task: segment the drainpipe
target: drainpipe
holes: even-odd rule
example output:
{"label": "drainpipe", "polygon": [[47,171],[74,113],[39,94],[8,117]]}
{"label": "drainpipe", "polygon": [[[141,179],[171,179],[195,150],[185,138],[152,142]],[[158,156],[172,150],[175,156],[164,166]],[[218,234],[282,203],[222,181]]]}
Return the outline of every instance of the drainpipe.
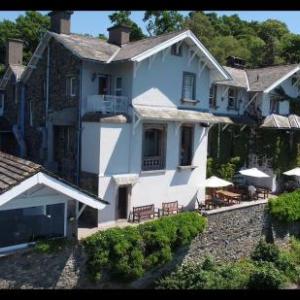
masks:
{"label": "drainpipe", "polygon": [[49,163],[49,141],[48,143],[49,135],[49,127],[48,120],[49,100],[49,87],[50,61],[50,45],[48,44],[47,50],[47,54],[46,73],[46,86],[45,90],[46,94],[45,105],[45,130],[43,136],[43,138],[46,140],[43,140],[42,149],[44,149],[44,146],[47,150],[47,157],[42,156],[46,159],[47,163]]}
{"label": "drainpipe", "polygon": [[20,136],[22,140],[20,146],[20,155],[21,157],[25,157],[26,153],[26,147],[24,139],[25,130],[24,129],[25,123],[24,125],[25,113],[25,85],[21,82],[19,82],[20,88],[21,88],[20,103],[19,110],[20,108],[19,115],[19,120]]}
{"label": "drainpipe", "polygon": [[76,165],[77,169],[76,173],[76,183],[79,187],[80,181],[80,173],[81,153],[81,138],[82,124],[81,120],[82,106],[82,73],[83,65],[82,67],[83,62],[81,61],[80,67],[79,84],[79,93],[78,116],[78,125],[77,144],[77,160]]}

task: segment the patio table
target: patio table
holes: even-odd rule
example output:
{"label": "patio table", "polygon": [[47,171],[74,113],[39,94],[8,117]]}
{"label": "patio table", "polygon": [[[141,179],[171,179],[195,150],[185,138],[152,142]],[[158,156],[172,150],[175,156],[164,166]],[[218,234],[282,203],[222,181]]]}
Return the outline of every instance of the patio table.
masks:
{"label": "patio table", "polygon": [[217,194],[222,196],[226,199],[227,199],[232,202],[233,201],[235,200],[236,201],[240,202],[241,196],[241,194],[232,192],[231,191],[221,190],[216,192]]}

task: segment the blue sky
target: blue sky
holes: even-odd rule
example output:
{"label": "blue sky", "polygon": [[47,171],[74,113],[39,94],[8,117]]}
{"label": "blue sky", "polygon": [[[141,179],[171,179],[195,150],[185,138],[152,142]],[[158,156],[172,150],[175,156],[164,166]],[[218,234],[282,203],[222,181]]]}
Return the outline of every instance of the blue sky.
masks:
{"label": "blue sky", "polygon": [[[72,20],[71,31],[75,33],[88,33],[95,36],[101,33],[107,34],[106,30],[111,24],[108,17],[113,11],[73,11]],[[300,34],[300,11],[216,11],[217,14],[222,15],[231,15],[237,13],[241,19],[249,21],[254,20],[259,21],[263,21],[270,18],[282,21],[286,23],[291,32]],[[15,20],[20,14],[24,14],[24,11],[0,11],[0,22],[4,19]],[[146,34],[145,23],[142,21],[144,13],[143,11],[132,11],[131,17],[143,30]],[[187,15],[189,11],[181,11],[182,15]],[[45,14],[49,12],[43,10],[41,13]]]}

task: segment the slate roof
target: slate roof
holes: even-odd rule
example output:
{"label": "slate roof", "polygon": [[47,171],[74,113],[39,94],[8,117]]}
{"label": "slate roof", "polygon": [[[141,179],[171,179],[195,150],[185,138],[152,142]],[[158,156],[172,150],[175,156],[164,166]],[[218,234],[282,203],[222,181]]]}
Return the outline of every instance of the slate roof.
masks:
{"label": "slate roof", "polygon": [[36,164],[30,161],[22,159],[17,157],[0,151],[0,194],[8,190],[21,182],[37,173],[42,169],[41,165]]}
{"label": "slate roof", "polygon": [[28,160],[23,159],[0,151],[0,195],[7,191],[18,184],[39,172],[42,172],[57,179],[62,182],[97,200],[106,204],[110,204],[108,202],[102,199],[90,192],[81,188],[74,184],[69,182],[55,174],[45,169],[40,165]]}
{"label": "slate roof", "polygon": [[266,89],[270,86],[275,82],[297,67],[298,66],[300,65],[297,64],[289,64],[291,65],[286,65],[272,66],[263,68],[251,69],[246,69],[251,92],[252,91],[262,91]]}
{"label": "slate roof", "polygon": [[84,59],[88,59],[95,60],[102,62],[106,62],[110,59],[113,59],[110,61],[120,61],[127,60],[168,40],[188,30],[182,30],[174,32],[164,34],[154,37],[150,37],[137,41],[126,44],[121,47],[107,42],[95,37],[86,36],[77,34],[58,34],[53,32],[49,32],[49,34],[71,51],[75,54]]}
{"label": "slate roof", "polygon": [[230,74],[233,80],[224,81],[220,82],[216,82],[223,85],[239,87],[243,88],[248,89],[248,82],[247,75],[245,71],[245,70],[223,66],[226,71]]}
{"label": "slate roof", "polygon": [[298,66],[298,64],[292,64],[288,65],[282,65],[266,67],[262,68],[250,69],[243,69],[245,70],[223,66],[232,77],[234,79],[229,81],[219,82],[219,84],[231,86],[240,87],[248,89],[249,87],[249,91],[258,92],[263,91],[269,87],[278,80],[290,72]]}

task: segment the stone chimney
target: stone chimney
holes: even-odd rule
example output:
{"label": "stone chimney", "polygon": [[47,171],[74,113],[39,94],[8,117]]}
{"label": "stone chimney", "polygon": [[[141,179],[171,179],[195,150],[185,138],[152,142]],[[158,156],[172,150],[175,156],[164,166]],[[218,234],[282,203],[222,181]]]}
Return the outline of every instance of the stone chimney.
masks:
{"label": "stone chimney", "polygon": [[233,56],[229,56],[228,58],[227,56],[227,66],[234,68],[244,69],[246,64],[246,60],[243,59],[238,57]]}
{"label": "stone chimney", "polygon": [[11,65],[22,65],[23,63],[23,41],[18,39],[8,39],[6,46],[6,66]]}
{"label": "stone chimney", "polygon": [[71,22],[71,16],[73,13],[73,11],[53,11],[48,14],[50,16],[50,20],[51,24],[50,31],[60,34],[70,34]]}
{"label": "stone chimney", "polygon": [[129,43],[130,32],[131,30],[129,26],[119,24],[121,25],[116,25],[107,29],[109,32],[109,36],[108,43],[117,44],[115,45],[121,46],[125,44]]}

